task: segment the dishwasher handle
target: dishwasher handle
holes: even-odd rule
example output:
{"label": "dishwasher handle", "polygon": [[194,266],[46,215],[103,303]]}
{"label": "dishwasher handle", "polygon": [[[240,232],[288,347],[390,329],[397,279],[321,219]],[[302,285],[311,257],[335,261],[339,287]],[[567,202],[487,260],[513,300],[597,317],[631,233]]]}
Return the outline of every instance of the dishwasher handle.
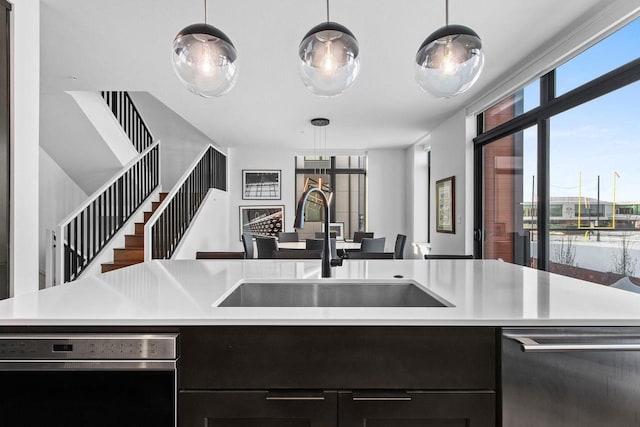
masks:
{"label": "dishwasher handle", "polygon": [[[592,339],[592,342],[572,342],[572,338],[580,338],[584,339],[585,335],[575,334],[563,334],[555,335],[551,334],[539,335],[530,335],[508,334],[502,334],[505,338],[519,342],[521,351],[528,353],[559,352],[609,351],[640,351],[640,337],[636,336],[630,337],[621,337],[615,334],[586,336],[588,338]],[[540,343],[541,338],[547,339],[550,338],[555,342],[549,343]],[[632,339],[634,342],[619,342],[625,339]]]}

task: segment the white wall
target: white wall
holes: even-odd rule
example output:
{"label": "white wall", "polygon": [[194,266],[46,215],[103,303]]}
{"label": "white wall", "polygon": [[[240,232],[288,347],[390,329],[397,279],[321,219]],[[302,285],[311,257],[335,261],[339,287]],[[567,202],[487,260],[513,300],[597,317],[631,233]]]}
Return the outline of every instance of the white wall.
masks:
{"label": "white wall", "polygon": [[[235,147],[229,148],[228,169],[229,215],[229,251],[240,251],[244,249],[240,240],[239,206],[264,205],[285,205],[284,221],[285,231],[292,231],[295,217],[296,202],[295,197],[295,151],[281,148],[274,149],[253,146],[249,147]],[[242,200],[242,169],[276,169],[281,170],[281,200]]]}
{"label": "white wall", "polygon": [[73,98],[87,118],[120,163],[121,166],[125,166],[139,154],[116,117],[99,92],[81,91],[69,91],[68,94]]}
{"label": "white wall", "polygon": [[425,148],[428,144],[430,137],[425,142],[419,143],[409,147],[406,150],[407,174],[406,178],[407,182],[407,209],[406,213],[407,233],[407,242],[405,248],[405,258],[411,258],[418,259],[423,257],[427,243],[428,236],[427,211],[429,206],[428,201],[428,181],[427,152]]}
{"label": "white wall", "polygon": [[165,105],[150,94],[145,92],[128,92],[155,139],[161,141],[161,184],[165,191],[170,191],[189,166],[206,145],[213,144],[225,154],[226,149],[221,148],[205,135]]}
{"label": "white wall", "polygon": [[45,270],[46,240],[46,230],[55,230],[58,223],[83,202],[88,196],[59,166],[41,147],[39,153],[39,185],[40,189],[39,200],[39,269],[42,274]]}
{"label": "white wall", "polygon": [[198,210],[182,240],[174,253],[172,259],[195,259],[196,252],[201,251],[229,251],[229,193],[215,189],[211,189]]}
{"label": "white wall", "polygon": [[367,223],[367,231],[373,231],[376,237],[385,237],[385,251],[393,252],[397,234],[407,234],[407,218],[406,214],[407,204],[407,187],[406,176],[407,162],[405,149],[384,149],[382,150],[371,150],[367,152],[368,169],[367,174],[367,196],[368,200]]}
{"label": "white wall", "polygon": [[11,222],[10,235],[10,294],[14,296],[38,290],[39,280],[38,255],[39,251],[38,226],[38,183],[39,135],[39,54],[40,40],[39,22],[40,0],[21,0],[13,2],[11,29],[11,118],[11,181],[10,218]]}
{"label": "white wall", "polygon": [[[431,192],[432,196],[431,211],[431,254],[472,254],[473,198],[473,151],[471,138],[472,130],[464,111],[460,111],[443,123],[431,133]],[[455,234],[436,232],[435,181],[455,175]]]}

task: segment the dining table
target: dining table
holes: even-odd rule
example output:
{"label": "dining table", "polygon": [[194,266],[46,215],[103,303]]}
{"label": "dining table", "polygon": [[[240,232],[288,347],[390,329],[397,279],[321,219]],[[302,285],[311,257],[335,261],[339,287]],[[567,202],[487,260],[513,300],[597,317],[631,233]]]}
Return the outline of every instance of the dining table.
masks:
{"label": "dining table", "polygon": [[[339,250],[360,250],[361,242],[356,242],[345,240],[336,240],[336,248]],[[278,242],[278,249],[306,249],[306,241],[299,241],[295,242]]]}

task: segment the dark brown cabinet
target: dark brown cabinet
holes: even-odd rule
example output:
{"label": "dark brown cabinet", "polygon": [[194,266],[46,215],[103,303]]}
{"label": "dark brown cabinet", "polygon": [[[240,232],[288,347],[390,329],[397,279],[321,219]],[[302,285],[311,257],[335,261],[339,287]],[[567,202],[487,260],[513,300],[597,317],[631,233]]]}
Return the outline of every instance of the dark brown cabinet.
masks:
{"label": "dark brown cabinet", "polygon": [[428,391],[390,392],[339,392],[339,418],[338,423],[340,427],[491,427],[495,427],[495,392],[450,392]]}
{"label": "dark brown cabinet", "polygon": [[283,392],[255,391],[180,391],[178,396],[179,416],[179,426],[218,427],[331,427],[336,426],[337,410],[337,392],[287,391]]}
{"label": "dark brown cabinet", "polygon": [[230,327],[185,327],[180,330],[180,358],[178,362],[178,418],[180,427],[427,427],[494,427],[496,423],[496,328],[485,327],[336,327],[234,326]]}

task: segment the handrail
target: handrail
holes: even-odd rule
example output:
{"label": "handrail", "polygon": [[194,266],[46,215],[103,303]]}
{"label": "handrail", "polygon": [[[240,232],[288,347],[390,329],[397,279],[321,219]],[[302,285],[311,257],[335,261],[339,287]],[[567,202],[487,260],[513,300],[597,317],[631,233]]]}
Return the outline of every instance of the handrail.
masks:
{"label": "handrail", "polygon": [[88,198],[66,217],[58,223],[57,228],[66,225],[97,198],[101,194],[122,176],[135,164],[142,158],[159,145],[161,141],[156,141],[156,142],[134,158],[129,162],[117,173],[98,189],[91,194]]}
{"label": "handrail", "polygon": [[171,257],[210,188],[226,191],[226,155],[209,143],[198,155],[144,226],[144,257],[145,261],[153,259],[167,259]]}
{"label": "handrail", "polygon": [[154,140],[153,135],[144,121],[139,111],[127,91],[102,91],[101,94],[103,98],[138,152],[142,152],[152,144]]}
{"label": "handrail", "polygon": [[160,182],[159,140],[135,158],[56,226],[57,237],[56,258],[57,269],[56,274],[56,283],[60,284],[77,279],[128,220],[155,190]]}

